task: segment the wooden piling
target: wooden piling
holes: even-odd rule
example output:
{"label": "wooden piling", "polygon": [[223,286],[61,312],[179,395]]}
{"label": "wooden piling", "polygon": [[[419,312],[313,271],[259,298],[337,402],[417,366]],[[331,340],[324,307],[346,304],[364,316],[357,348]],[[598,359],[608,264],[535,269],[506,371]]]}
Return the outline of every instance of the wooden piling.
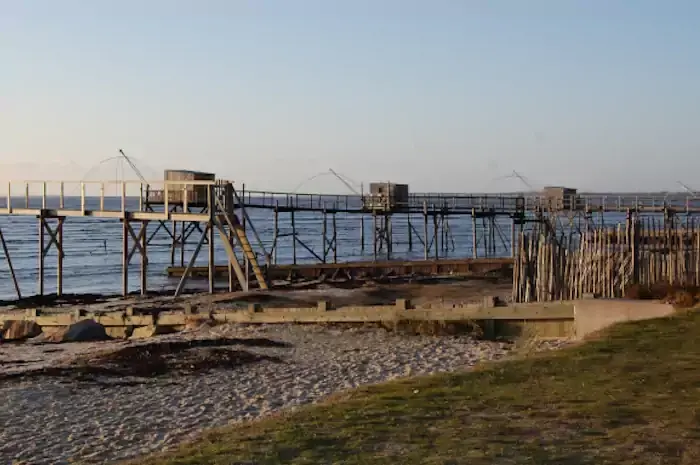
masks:
{"label": "wooden piling", "polygon": [[424,259],[427,260],[429,259],[430,247],[428,237],[428,213],[427,202],[423,202],[423,207],[424,231]]}
{"label": "wooden piling", "polygon": [[44,222],[45,221],[43,215],[39,217],[39,254],[38,277],[38,295],[43,296],[44,294],[45,268],[45,237],[44,233],[45,229]]}
{"label": "wooden piling", "polygon": [[18,299],[22,299],[22,296],[20,288],[14,268],[12,262],[8,247],[2,231],[0,228],[0,243],[2,246],[3,252],[6,258],[10,275],[13,282],[13,284]]}
{"label": "wooden piling", "polygon": [[295,219],[295,214],[294,209],[291,209],[290,216],[292,232],[292,251],[293,259],[292,261],[296,266],[297,262],[297,235]]}
{"label": "wooden piling", "polygon": [[129,271],[129,221],[127,217],[122,220],[122,292],[123,296],[127,296],[129,292],[128,283],[129,283],[129,279],[128,275]]}
{"label": "wooden piling", "polygon": [[57,296],[63,296],[63,269],[64,251],[63,232],[64,218],[60,216],[57,220],[56,236],[57,244],[56,242],[57,252]]}
{"label": "wooden piling", "polygon": [[322,233],[321,231],[322,237],[322,263],[327,263],[327,255],[329,251],[327,243],[327,213],[325,209],[322,214]]}
{"label": "wooden piling", "polygon": [[332,217],[332,223],[333,235],[332,239],[333,247],[333,263],[337,263],[338,261],[338,240],[337,229],[336,214],[334,213]]}

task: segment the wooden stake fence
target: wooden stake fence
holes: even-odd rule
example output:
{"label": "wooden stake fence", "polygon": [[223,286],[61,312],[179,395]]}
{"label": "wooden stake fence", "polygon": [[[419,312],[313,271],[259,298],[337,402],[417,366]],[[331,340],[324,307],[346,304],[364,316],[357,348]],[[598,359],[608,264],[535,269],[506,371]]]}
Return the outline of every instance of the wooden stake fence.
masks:
{"label": "wooden stake fence", "polygon": [[560,237],[544,228],[535,231],[521,233],[515,262],[513,282],[513,299],[517,302],[551,301],[575,299],[592,294],[604,298],[622,298],[628,286],[635,283],[645,286],[663,283],[685,286],[700,286],[700,229],[693,218],[684,223],[648,218],[642,218],[614,226],[591,229],[579,235]]}

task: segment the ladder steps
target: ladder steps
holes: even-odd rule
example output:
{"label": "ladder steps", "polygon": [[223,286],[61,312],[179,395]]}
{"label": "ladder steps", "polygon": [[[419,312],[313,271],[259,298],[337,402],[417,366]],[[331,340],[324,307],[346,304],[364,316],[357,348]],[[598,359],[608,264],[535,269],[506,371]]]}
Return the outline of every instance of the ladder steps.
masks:
{"label": "ladder steps", "polygon": [[239,239],[242,247],[241,247],[247,258],[252,268],[261,289],[267,289],[268,287],[263,275],[255,254],[242,227],[240,226],[235,226],[234,228],[237,236]]}

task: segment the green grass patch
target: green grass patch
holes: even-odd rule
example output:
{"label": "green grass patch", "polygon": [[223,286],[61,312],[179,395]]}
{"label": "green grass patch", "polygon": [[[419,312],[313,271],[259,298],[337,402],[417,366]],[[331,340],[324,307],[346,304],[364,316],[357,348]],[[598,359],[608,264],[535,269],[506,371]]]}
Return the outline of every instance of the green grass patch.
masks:
{"label": "green grass patch", "polygon": [[599,339],[568,349],[527,358],[483,365],[472,372],[410,379],[360,389],[338,396],[320,405],[307,407],[292,413],[211,432],[195,443],[184,445],[175,453],[136,460],[133,465],[330,464],[596,464],[634,465],[647,464],[700,464],[700,313],[694,312],[672,318],[630,323],[612,328]]}

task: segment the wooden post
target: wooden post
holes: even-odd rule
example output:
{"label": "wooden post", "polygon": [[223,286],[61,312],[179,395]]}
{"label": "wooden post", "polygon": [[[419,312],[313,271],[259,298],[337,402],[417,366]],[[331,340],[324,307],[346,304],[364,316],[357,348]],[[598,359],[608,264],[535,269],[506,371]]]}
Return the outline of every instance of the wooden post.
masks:
{"label": "wooden post", "polygon": [[486,219],[483,215],[481,219],[482,225],[482,236],[483,242],[482,240],[484,251],[484,257],[488,257],[489,255],[489,231],[487,231],[486,224]]}
{"label": "wooden post", "polygon": [[[180,243],[180,266],[183,267],[185,266],[185,249],[188,231],[189,229],[190,223],[185,223],[185,221],[181,221],[181,231],[179,245]],[[182,208],[184,214],[189,213],[189,207],[186,202],[188,196],[185,196],[185,202]]]}
{"label": "wooden post", "polygon": [[209,211],[208,232],[208,257],[209,293],[212,294],[215,292],[215,235],[215,228],[216,210],[214,194],[212,186],[208,186],[208,195],[209,199],[208,204]]}
{"label": "wooden post", "polygon": [[293,260],[293,264],[296,265],[297,263],[297,236],[295,222],[295,207],[296,206],[292,205],[291,212],[291,216],[292,238],[292,244]]}
{"label": "wooden post", "polygon": [[516,257],[516,244],[515,242],[516,238],[516,234],[515,217],[511,217],[511,257],[514,258]]}
{"label": "wooden post", "polygon": [[490,218],[489,228],[490,236],[490,246],[491,256],[495,258],[496,252],[496,229],[497,227],[495,214],[492,214]]}
{"label": "wooden post", "polygon": [[179,242],[177,236],[177,221],[173,221],[173,233],[171,249],[171,258],[170,263],[171,261],[171,266],[174,266],[175,260],[175,251]]}
{"label": "wooden post", "polygon": [[140,267],[141,275],[141,295],[146,297],[148,288],[147,283],[148,257],[147,254],[147,229],[148,221],[142,221],[141,226],[138,237],[140,240],[141,244],[139,248],[141,253]]}
{"label": "wooden post", "polygon": [[[230,258],[227,262],[228,262],[228,284],[229,292],[234,292],[234,272],[233,265]],[[234,250],[235,240],[234,236],[234,232],[229,226],[228,233],[226,238],[232,251]]]}
{"label": "wooden post", "polygon": [[279,233],[279,202],[277,201],[274,211],[273,232],[272,247],[274,251],[273,260],[274,264],[278,264],[278,250],[277,245]]}
{"label": "wooden post", "polygon": [[437,214],[434,210],[432,215],[433,219],[433,243],[435,251],[435,260],[439,260],[439,252],[438,241],[438,219]]}
{"label": "wooden post", "polygon": [[127,296],[129,292],[128,287],[129,259],[129,222],[128,217],[125,216],[122,221],[123,228],[122,253],[122,290],[123,296]]}
{"label": "wooden post", "polygon": [[327,263],[327,252],[329,251],[327,245],[327,213],[324,208],[322,218],[322,251],[323,249],[322,261],[324,264]]}
{"label": "wooden post", "polygon": [[393,241],[391,218],[391,214],[384,214],[384,230],[386,238],[387,246],[387,260],[391,260],[392,255]]}
{"label": "wooden post", "polygon": [[360,217],[360,234],[361,250],[361,254],[364,255],[365,249],[365,224],[364,222],[365,216],[363,212]]}
{"label": "wooden post", "polygon": [[[240,204],[242,211],[245,207],[245,194],[246,196],[245,187],[245,183],[243,183],[242,186],[241,193]],[[244,231],[246,231],[246,216],[248,215],[242,215],[241,222]]]}
{"label": "wooden post", "polygon": [[473,253],[473,257],[475,260],[478,256],[477,245],[477,241],[476,218],[475,209],[472,209],[472,233]]}
{"label": "wooden post", "polygon": [[333,240],[332,238],[333,246],[333,262],[336,263],[338,262],[338,244],[337,231],[336,214],[334,213],[332,217],[333,233]]}
{"label": "wooden post", "polygon": [[57,243],[57,296],[62,296],[63,292],[63,261],[64,257],[63,238],[63,228],[64,218],[59,216],[58,220],[56,233]]}
{"label": "wooden post", "polygon": [[411,251],[413,250],[413,243],[412,230],[411,219],[410,210],[407,216],[407,223],[408,243],[408,250]]}
{"label": "wooden post", "polygon": [[9,252],[2,230],[0,230],[0,244],[2,245],[3,251],[7,260],[9,270],[13,283],[16,293],[18,299],[21,299],[22,297],[20,289],[16,275],[11,259]]}
{"label": "wooden post", "polygon": [[377,210],[373,211],[373,261],[377,261],[377,229],[377,218],[376,211]]}
{"label": "wooden post", "polygon": [[38,277],[39,281],[38,286],[38,294],[43,297],[44,293],[45,267],[45,248],[44,221],[43,212],[39,217],[39,262]]}
{"label": "wooden post", "polygon": [[424,259],[427,261],[429,257],[430,249],[428,238],[428,215],[427,202],[424,201],[423,206],[424,231]]}

